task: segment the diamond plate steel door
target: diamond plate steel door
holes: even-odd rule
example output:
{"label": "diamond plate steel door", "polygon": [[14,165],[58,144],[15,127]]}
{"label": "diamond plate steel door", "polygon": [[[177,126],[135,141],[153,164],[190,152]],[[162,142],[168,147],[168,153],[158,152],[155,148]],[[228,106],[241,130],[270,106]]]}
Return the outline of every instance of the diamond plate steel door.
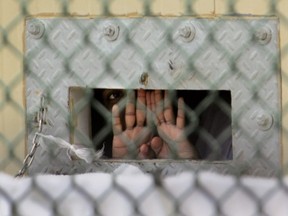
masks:
{"label": "diamond plate steel door", "polygon": [[[47,116],[53,123],[53,127],[46,126],[43,133],[63,138],[68,141],[70,136],[67,116],[69,112],[68,99],[69,87],[104,88],[126,88],[169,89],[167,88],[197,90],[201,89],[230,90],[232,97],[232,117],[233,161],[224,162],[190,161],[131,161],[148,172],[159,168],[165,173],[173,173],[178,172],[188,167],[192,169],[207,169],[228,172],[238,169],[245,163],[245,174],[266,175],[274,175],[281,166],[280,135],[280,84],[278,24],[277,18],[257,18],[253,17],[245,18],[219,18],[215,19],[193,18],[186,18],[100,18],[95,19],[75,18],[50,18],[28,19],[26,23],[26,44],[25,48],[26,60],[25,80],[27,117],[28,125],[32,125],[28,130],[27,147],[29,152],[34,134],[33,121],[39,105],[41,95],[47,95],[54,100],[47,105]],[[112,171],[120,162],[102,160],[89,165],[79,161],[70,161],[64,151],[57,152],[55,160],[50,161],[48,152],[40,148],[30,169],[30,173],[46,172],[55,173],[75,173],[99,171]],[[138,81],[143,73],[149,74],[149,81],[144,84]]]}

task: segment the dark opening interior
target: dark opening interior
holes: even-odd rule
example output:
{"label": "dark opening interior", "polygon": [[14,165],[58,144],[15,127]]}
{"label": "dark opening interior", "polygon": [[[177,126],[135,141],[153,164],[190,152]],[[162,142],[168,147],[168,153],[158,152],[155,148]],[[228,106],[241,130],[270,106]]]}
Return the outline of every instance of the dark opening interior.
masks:
{"label": "dark opening interior", "polygon": [[[185,104],[185,130],[190,143],[195,146],[199,154],[201,160],[210,160],[214,161],[219,160],[233,160],[231,121],[231,92],[228,90],[219,90],[215,91],[207,90],[176,90],[172,92],[174,98],[173,102],[174,114],[177,109],[177,98],[183,97]],[[91,120],[92,138],[96,149],[100,149],[105,145],[104,152],[106,158],[112,158],[112,146],[113,136],[110,113],[107,105],[103,100],[103,93],[106,89],[94,89],[93,91],[94,95],[91,104]],[[121,90],[119,94],[118,89],[109,89],[110,98],[122,97],[125,90]]]}

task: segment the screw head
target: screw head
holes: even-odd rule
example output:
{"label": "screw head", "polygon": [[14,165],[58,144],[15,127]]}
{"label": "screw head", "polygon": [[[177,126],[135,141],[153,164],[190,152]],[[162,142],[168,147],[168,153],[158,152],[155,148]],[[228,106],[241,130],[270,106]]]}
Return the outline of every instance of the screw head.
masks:
{"label": "screw head", "polygon": [[255,34],[255,37],[259,43],[263,45],[267,44],[271,41],[272,37],[272,32],[269,28],[265,27],[258,29]]}
{"label": "screw head", "polygon": [[194,26],[190,24],[189,25],[185,25],[180,28],[179,31],[179,35],[182,40],[182,41],[186,42],[190,42],[195,38],[196,30]]}
{"label": "screw head", "polygon": [[263,131],[269,130],[272,126],[273,122],[273,118],[270,114],[263,112],[259,112],[256,117],[256,121],[259,129]]}
{"label": "screw head", "polygon": [[39,39],[43,36],[45,31],[45,27],[44,23],[38,20],[31,20],[27,25],[27,30],[34,39]]}
{"label": "screw head", "polygon": [[105,38],[109,41],[114,41],[118,38],[120,30],[120,27],[116,25],[108,24],[110,25],[105,26],[104,29],[104,34]]}

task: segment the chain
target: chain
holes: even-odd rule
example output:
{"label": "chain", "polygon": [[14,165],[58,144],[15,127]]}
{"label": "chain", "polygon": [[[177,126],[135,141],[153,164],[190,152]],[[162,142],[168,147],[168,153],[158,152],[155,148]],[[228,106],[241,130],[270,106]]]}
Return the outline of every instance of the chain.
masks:
{"label": "chain", "polygon": [[39,137],[38,133],[42,133],[43,128],[43,124],[45,124],[47,111],[45,104],[44,96],[41,97],[41,98],[39,111],[38,111],[36,120],[38,124],[38,129],[33,138],[32,142],[32,146],[31,150],[26,156],[23,162],[23,166],[15,176],[16,177],[22,177],[27,171],[29,167],[30,167],[34,160],[36,151],[40,144],[39,141]]}

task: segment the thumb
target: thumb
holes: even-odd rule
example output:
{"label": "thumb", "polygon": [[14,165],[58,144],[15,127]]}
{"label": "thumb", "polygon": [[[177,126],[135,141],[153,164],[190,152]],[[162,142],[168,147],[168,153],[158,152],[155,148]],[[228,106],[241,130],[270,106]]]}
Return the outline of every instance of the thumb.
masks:
{"label": "thumb", "polygon": [[155,153],[157,156],[158,156],[161,151],[163,147],[163,141],[160,137],[156,136],[157,137],[153,137],[151,141],[151,148]]}

